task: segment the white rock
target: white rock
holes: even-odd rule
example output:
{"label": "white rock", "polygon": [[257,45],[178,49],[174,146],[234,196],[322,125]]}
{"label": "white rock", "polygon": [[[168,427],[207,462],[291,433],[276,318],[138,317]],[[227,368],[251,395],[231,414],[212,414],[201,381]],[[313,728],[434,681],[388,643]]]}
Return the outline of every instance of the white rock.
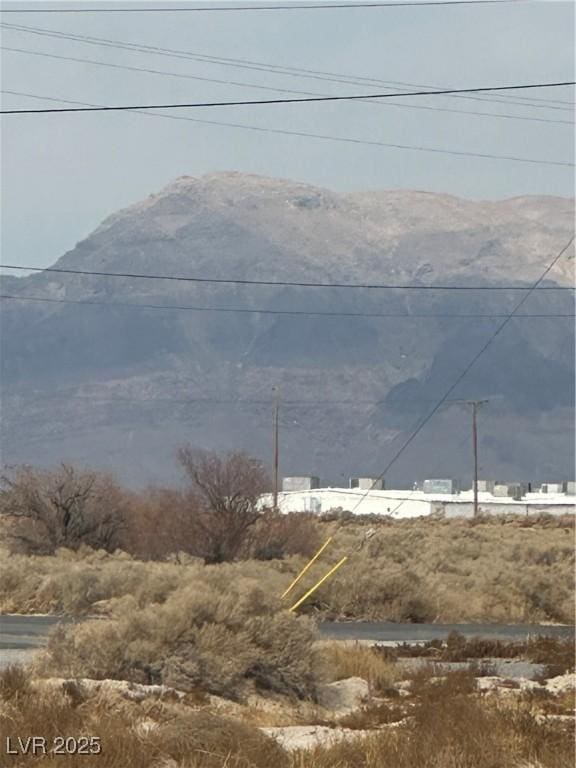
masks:
{"label": "white rock", "polygon": [[357,677],[350,678],[319,686],[318,695],[318,703],[326,709],[336,712],[350,712],[355,710],[362,706],[369,697],[369,685],[364,679]]}
{"label": "white rock", "polygon": [[553,693],[557,694],[576,689],[576,673],[569,673],[546,680],[546,689]]}
{"label": "white rock", "polygon": [[310,726],[267,727],[259,729],[277,741],[283,748],[289,751],[300,749],[312,749],[317,746],[329,746],[345,740],[351,740],[364,737],[372,732],[364,730],[354,730],[342,728],[330,728],[326,726],[314,725]]}

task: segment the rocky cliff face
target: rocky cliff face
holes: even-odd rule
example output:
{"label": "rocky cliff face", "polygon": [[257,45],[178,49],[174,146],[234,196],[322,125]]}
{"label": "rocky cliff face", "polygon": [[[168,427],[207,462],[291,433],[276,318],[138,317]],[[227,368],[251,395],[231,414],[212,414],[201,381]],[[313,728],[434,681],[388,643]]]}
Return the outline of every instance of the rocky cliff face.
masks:
{"label": "rocky cliff face", "polygon": [[[251,286],[42,273],[3,281],[3,294],[50,298],[59,302],[4,301],[2,326],[3,461],[45,463],[65,459],[113,468],[132,483],[159,482],[175,476],[174,449],[184,441],[213,449],[244,448],[266,459],[270,452],[272,387],[282,389],[282,471],[321,474],[327,481],[342,482],[348,475],[378,473],[417,421],[426,414],[502,320],[494,317],[444,317],[457,314],[495,315],[508,313],[523,293],[512,291],[430,291]],[[113,215],[56,263],[60,267],[82,270],[300,282],[523,286],[535,280],[571,235],[574,201],[543,196],[481,203],[423,192],[393,191],[342,195],[296,182],[226,172],[198,178],[182,177],[151,197]],[[483,475],[554,480],[572,473],[574,334],[570,318],[514,319],[452,397],[491,397],[481,422],[481,460]],[[469,418],[455,404],[436,415],[390,473],[389,483],[409,482],[421,476],[469,476]],[[573,313],[569,292],[541,291],[523,306],[525,314]],[[333,317],[268,314],[270,310],[414,315],[410,317]],[[549,276],[549,284],[569,285],[573,274],[573,249]],[[236,313],[125,307],[119,303],[265,311]]]}

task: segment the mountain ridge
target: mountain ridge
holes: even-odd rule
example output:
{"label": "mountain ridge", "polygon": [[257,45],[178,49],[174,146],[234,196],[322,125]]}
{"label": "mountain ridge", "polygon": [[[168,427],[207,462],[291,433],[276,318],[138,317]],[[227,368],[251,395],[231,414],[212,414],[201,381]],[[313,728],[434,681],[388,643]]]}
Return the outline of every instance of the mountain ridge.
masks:
{"label": "mountain ridge", "polygon": [[[284,406],[283,471],[319,473],[333,479],[349,473],[374,473],[427,408],[495,329],[496,319],[331,318],[260,315],[254,310],[343,311],[447,314],[511,312],[519,292],[417,292],[230,286],[44,273],[10,279],[10,293],[89,301],[240,307],[254,312],[238,315],[10,301],[3,307],[4,460],[47,463],[65,458],[113,466],[125,477],[138,483],[173,477],[173,447],[185,440],[214,449],[241,448],[265,457],[269,449],[272,388],[281,384],[285,400],[316,399],[318,406]],[[55,262],[60,267],[244,279],[509,285],[534,281],[571,234],[574,200],[544,197],[514,198],[499,203],[470,201],[432,193],[399,191],[336,193],[312,185],[233,172],[179,178],[155,194],[106,218],[92,233]],[[569,320],[516,319],[486,358],[486,365],[463,385],[462,393],[496,398],[486,419],[486,471],[507,476],[570,472],[572,456],[573,329]],[[430,435],[438,428],[447,439],[439,470],[433,473],[434,439],[423,434],[398,466],[397,481],[407,483],[424,474],[468,474],[470,465],[454,443],[453,432],[468,426],[461,413],[435,416]],[[571,298],[544,291],[527,301],[528,312],[574,312]],[[573,255],[551,277],[561,285],[571,284]],[[504,450],[511,428],[519,434],[516,450]],[[549,436],[541,424],[542,413],[553,428]],[[325,400],[348,401],[348,406],[319,404]]]}

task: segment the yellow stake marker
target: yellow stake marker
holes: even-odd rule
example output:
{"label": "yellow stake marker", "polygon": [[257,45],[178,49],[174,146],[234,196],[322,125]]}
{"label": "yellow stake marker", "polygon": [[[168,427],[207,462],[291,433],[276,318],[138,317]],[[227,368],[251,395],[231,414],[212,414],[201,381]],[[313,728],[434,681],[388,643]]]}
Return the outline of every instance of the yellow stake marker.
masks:
{"label": "yellow stake marker", "polygon": [[309,590],[288,610],[293,611],[295,610],[312,594],[339,568],[344,564],[349,557],[345,556]]}
{"label": "yellow stake marker", "polygon": [[321,547],[317,552],[311,559],[304,567],[281,596],[281,600],[282,599],[287,596],[292,589],[296,585],[331,542],[333,537],[329,537],[325,543]]}

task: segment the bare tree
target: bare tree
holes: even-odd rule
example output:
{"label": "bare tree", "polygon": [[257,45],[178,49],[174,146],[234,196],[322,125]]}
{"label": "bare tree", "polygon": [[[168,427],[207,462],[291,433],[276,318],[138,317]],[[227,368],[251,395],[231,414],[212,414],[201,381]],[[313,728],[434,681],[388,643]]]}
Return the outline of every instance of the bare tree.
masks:
{"label": "bare tree", "polygon": [[120,537],[124,528],[127,505],[126,495],[111,477],[106,474],[81,470],[65,464],[53,470],[39,470],[26,466],[10,468],[0,478],[0,519],[4,533],[18,549],[28,553],[50,554],[60,547],[75,549],[84,544],[109,551],[116,549],[120,543]]}
{"label": "bare tree", "polygon": [[249,531],[259,518],[258,500],[260,495],[270,490],[271,483],[267,473],[260,462],[243,453],[230,453],[223,456],[193,449],[187,445],[179,450],[178,458],[187,475],[191,485],[188,497],[188,505],[198,546],[197,553],[211,563],[232,560],[242,551]]}

